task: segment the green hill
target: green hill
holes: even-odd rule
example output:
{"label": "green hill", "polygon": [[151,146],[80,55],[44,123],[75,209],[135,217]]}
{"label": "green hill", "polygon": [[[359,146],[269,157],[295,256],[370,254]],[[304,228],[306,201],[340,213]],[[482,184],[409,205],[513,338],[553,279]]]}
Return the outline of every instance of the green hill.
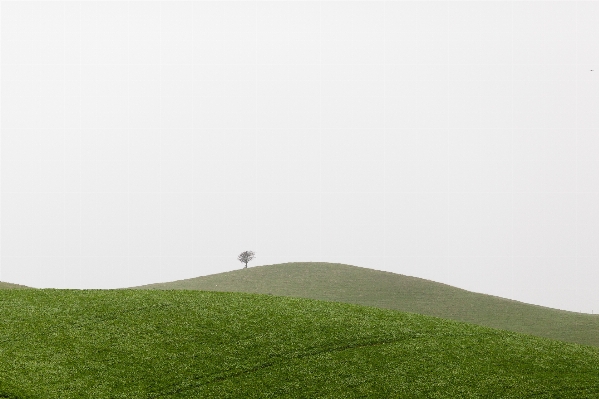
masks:
{"label": "green hill", "polygon": [[421,315],[341,303],[265,295],[179,290],[33,290],[0,290],[0,398],[24,399],[119,398],[141,399],[158,398],[442,398],[599,398],[599,348],[567,343]]}
{"label": "green hill", "polygon": [[0,289],[27,289],[31,287],[29,287],[17,284],[9,283],[0,281]]}
{"label": "green hill", "polygon": [[147,285],[135,288],[152,289],[179,289],[259,293],[343,302],[423,314],[495,328],[599,347],[599,316],[559,310],[468,291],[447,285],[404,275],[341,264],[308,262],[268,265],[172,282]]}

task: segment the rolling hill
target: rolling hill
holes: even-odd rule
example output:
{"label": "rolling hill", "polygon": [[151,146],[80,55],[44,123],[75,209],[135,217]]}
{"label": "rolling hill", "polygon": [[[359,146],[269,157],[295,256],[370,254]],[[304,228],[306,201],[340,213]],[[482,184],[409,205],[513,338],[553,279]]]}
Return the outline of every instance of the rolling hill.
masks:
{"label": "rolling hill", "polygon": [[29,290],[0,290],[0,398],[22,399],[121,398],[139,399],[230,398],[491,398],[599,398],[599,348],[568,343],[416,314],[348,304],[268,295],[180,290],[71,290],[33,289]]}
{"label": "rolling hill", "polygon": [[473,292],[428,280],[348,265],[331,263],[305,262],[268,265],[171,282],[146,285],[133,288],[142,289],[177,289],[258,293],[342,302],[422,314],[471,323],[489,327],[599,347],[599,316],[559,310]]}
{"label": "rolling hill", "polygon": [[28,289],[31,288],[23,285],[22,285],[4,282],[0,281],[0,289]]}

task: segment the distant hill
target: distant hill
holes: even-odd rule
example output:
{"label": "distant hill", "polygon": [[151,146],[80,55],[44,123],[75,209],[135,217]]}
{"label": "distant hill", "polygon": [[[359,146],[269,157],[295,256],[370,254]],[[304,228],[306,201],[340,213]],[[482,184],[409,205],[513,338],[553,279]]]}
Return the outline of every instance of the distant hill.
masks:
{"label": "distant hill", "polygon": [[350,303],[422,314],[471,323],[489,327],[599,347],[599,316],[559,310],[464,290],[448,285],[414,277],[342,264],[318,262],[299,262],[262,266],[171,282],[146,285],[132,288],[141,289],[225,291],[270,294],[280,296],[289,296]]}
{"label": "distant hill", "polygon": [[0,281],[0,289],[27,289],[32,288],[22,285],[10,283]]}

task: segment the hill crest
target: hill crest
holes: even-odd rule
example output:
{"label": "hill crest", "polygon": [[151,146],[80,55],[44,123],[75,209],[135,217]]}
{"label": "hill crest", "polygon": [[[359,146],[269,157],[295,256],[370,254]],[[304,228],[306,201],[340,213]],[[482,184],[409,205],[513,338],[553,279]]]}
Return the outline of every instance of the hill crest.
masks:
{"label": "hill crest", "polygon": [[344,264],[320,262],[295,262],[260,266],[170,282],[150,284],[131,288],[138,289],[173,289],[254,293],[278,295],[349,303],[422,314],[495,328],[595,346],[599,346],[599,317],[535,305],[490,295],[472,292],[445,284],[420,278]]}
{"label": "hill crest", "polygon": [[0,281],[0,289],[30,289],[31,287],[26,286],[12,283],[4,282]]}

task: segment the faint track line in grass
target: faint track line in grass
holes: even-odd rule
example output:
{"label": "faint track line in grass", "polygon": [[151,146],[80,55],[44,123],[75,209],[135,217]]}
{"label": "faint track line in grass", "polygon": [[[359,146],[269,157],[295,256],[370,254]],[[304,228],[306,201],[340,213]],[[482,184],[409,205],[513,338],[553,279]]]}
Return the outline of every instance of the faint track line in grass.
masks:
{"label": "faint track line in grass", "polygon": [[[542,397],[559,398],[570,397],[579,399],[588,398],[599,398],[599,384],[593,384],[593,385],[577,387],[570,387],[554,388],[549,391],[539,392],[528,394],[525,398],[535,398]],[[556,396],[559,394],[577,394],[577,396],[560,396]],[[594,395],[592,396],[579,396],[582,394],[589,395]]]}
{"label": "faint track line in grass", "polygon": [[148,397],[153,398],[159,397],[166,394],[170,395],[182,393],[189,390],[234,378],[243,375],[248,375],[264,369],[278,365],[284,361],[302,359],[329,353],[337,353],[347,350],[378,346],[392,344],[420,338],[430,338],[430,336],[421,334],[416,334],[409,336],[400,338],[386,339],[332,347],[314,347],[309,349],[309,353],[282,355],[277,356],[275,360],[270,361],[242,370],[234,372],[227,371],[204,377],[202,381],[181,384],[177,387],[168,388],[159,392],[150,393]]}

